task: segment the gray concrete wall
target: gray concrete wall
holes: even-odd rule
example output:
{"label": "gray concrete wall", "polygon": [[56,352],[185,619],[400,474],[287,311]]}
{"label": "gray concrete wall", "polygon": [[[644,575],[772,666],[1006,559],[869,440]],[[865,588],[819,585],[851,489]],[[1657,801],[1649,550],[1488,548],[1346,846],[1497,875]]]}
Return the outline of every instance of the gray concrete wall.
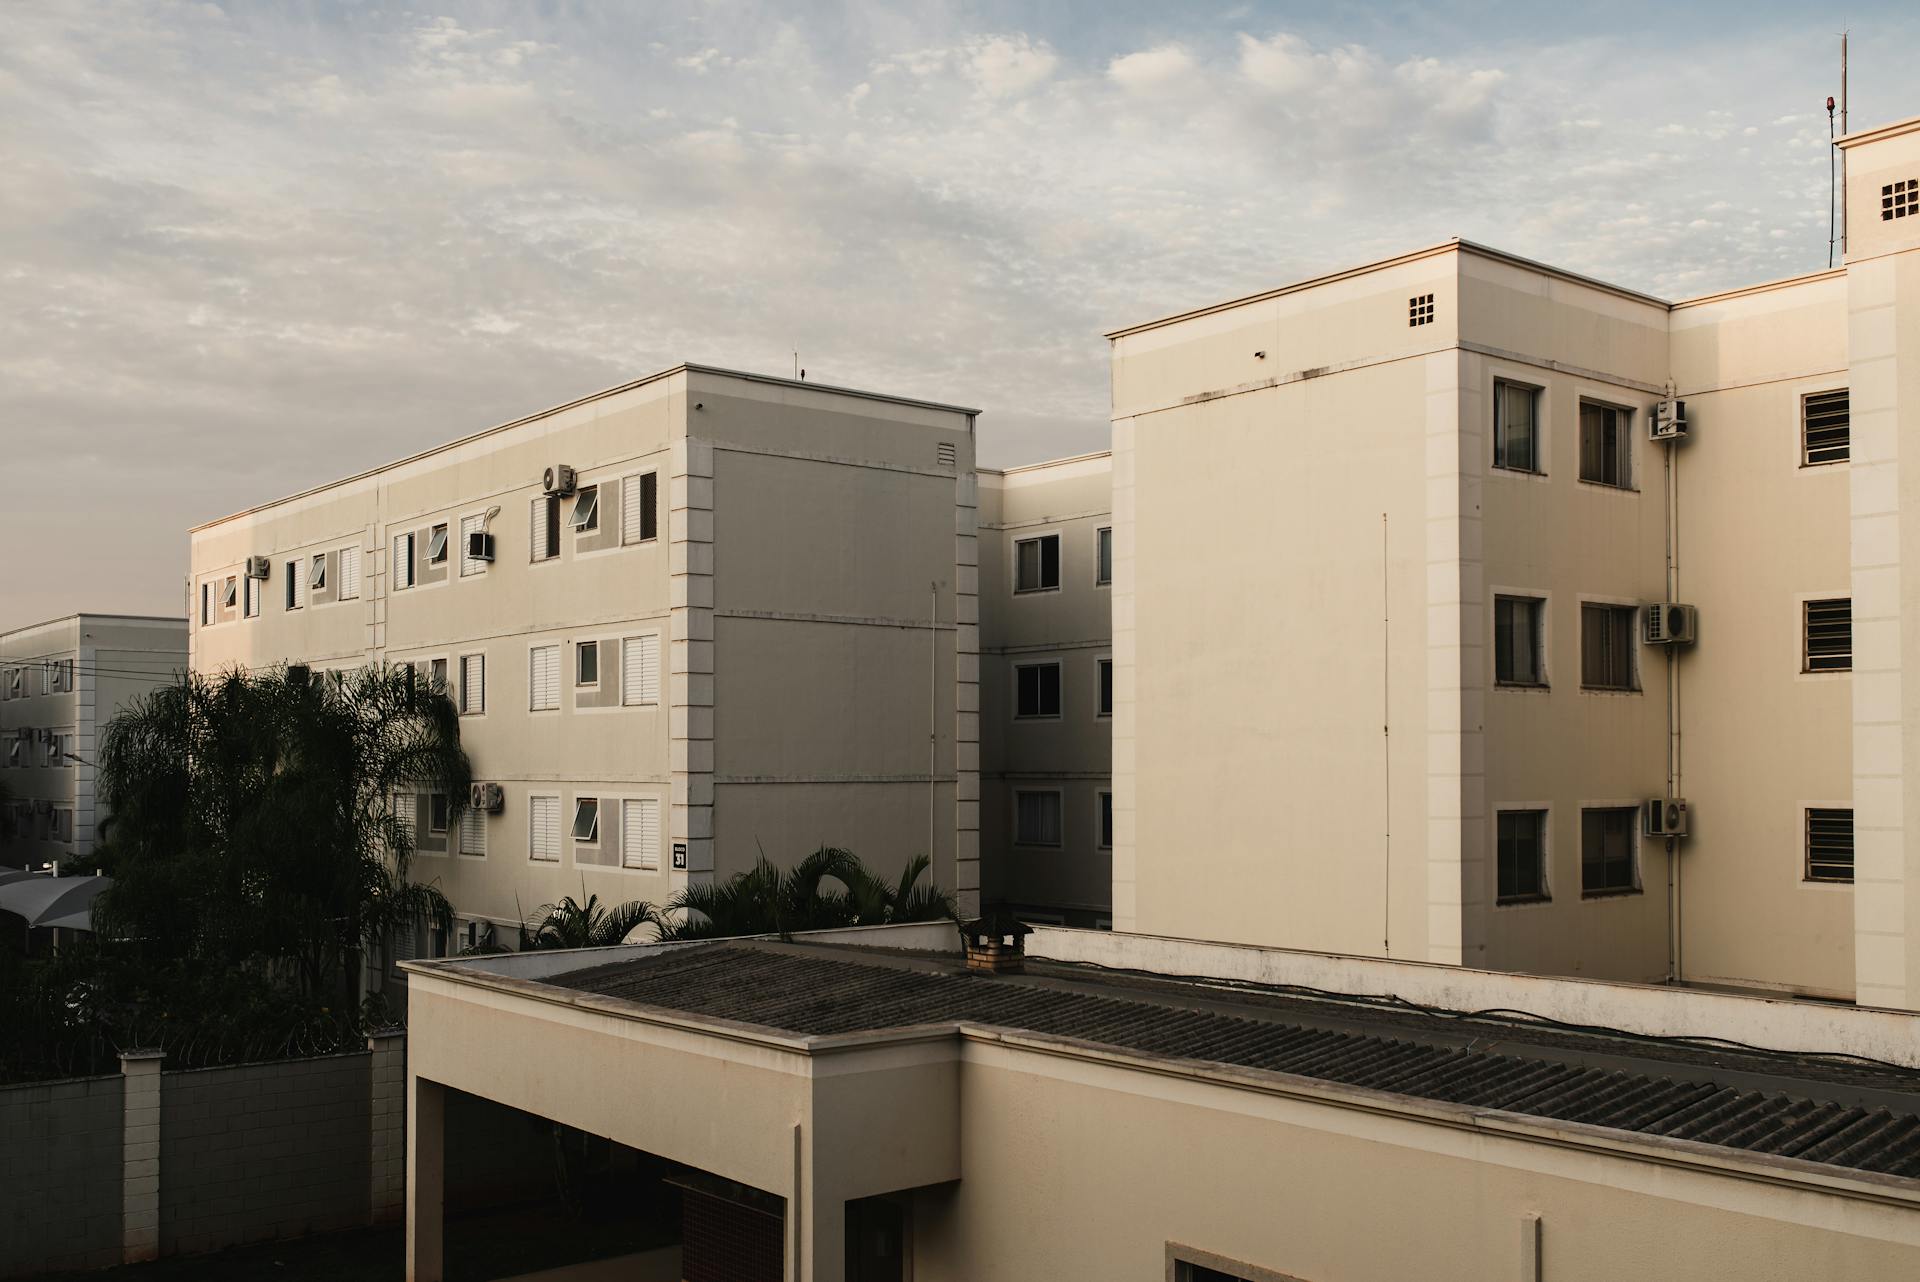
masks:
{"label": "gray concrete wall", "polygon": [[0,1276],[18,1276],[45,1270],[95,1268],[120,1263],[122,1246],[122,1076],[118,1075],[0,1087]]}
{"label": "gray concrete wall", "polygon": [[370,1212],[370,1055],[354,1054],[165,1074],[162,1086],[160,1240],[162,1254],[190,1253],[244,1241],[286,1237],[366,1222]]}

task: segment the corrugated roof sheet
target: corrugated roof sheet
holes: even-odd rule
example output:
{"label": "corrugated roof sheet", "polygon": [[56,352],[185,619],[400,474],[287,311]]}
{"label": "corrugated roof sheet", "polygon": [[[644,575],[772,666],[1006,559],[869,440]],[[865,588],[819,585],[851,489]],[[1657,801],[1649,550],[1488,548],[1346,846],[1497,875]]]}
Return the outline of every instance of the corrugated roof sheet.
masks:
{"label": "corrugated roof sheet", "polygon": [[1750,1082],[1756,1063],[1771,1076],[1795,1076],[1793,1057],[1750,1055],[1721,1081],[1696,1060],[1674,1075],[1516,1051],[1512,1038],[1497,1038],[1499,1049],[1484,1049],[1477,1037],[1446,1045],[1411,1035],[1392,1020],[1346,1013],[1354,1027],[1327,1027],[1287,1017],[1286,1009],[1204,989],[1185,1005],[1094,976],[1013,979],[977,976],[949,967],[850,957],[844,952],[729,941],[559,975],[547,982],[642,1004],[808,1035],[826,1035],[949,1022],[967,1022],[1076,1039],[1140,1054],[1260,1069],[1421,1098],[1698,1142],[1909,1178],[1920,1178],[1920,1076],[1879,1069],[1862,1076],[1870,1094],[1915,1093],[1914,1108],[1893,1108],[1834,1097],[1832,1070],[1808,1077],[1805,1091],[1757,1089]]}

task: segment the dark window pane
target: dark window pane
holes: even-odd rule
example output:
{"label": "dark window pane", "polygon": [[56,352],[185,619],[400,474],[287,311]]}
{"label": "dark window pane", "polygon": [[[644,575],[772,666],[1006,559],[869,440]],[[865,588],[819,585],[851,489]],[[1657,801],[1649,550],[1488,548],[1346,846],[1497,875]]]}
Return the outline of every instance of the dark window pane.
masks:
{"label": "dark window pane", "polygon": [[1099,696],[1098,711],[1101,716],[1111,716],[1113,709],[1113,668],[1111,660],[1099,660]]}
{"label": "dark window pane", "polygon": [[1804,605],[1804,644],[1803,671],[1843,671],[1851,669],[1851,598],[1808,601]]}
{"label": "dark window pane", "polygon": [[1582,607],[1582,684],[1588,689],[1637,690],[1634,660],[1634,635],[1635,607],[1584,603]]}
{"label": "dark window pane", "polygon": [[1614,407],[1582,403],[1580,410],[1580,476],[1582,480],[1619,487],[1629,485],[1627,462],[1628,454],[1627,413]]}
{"label": "dark window pane", "polygon": [[641,493],[641,522],[640,539],[645,540],[657,538],[657,473],[647,472],[640,477]]}
{"label": "dark window pane", "polygon": [[1501,684],[1538,685],[1543,681],[1541,658],[1541,635],[1544,602],[1534,598],[1500,597],[1496,599],[1495,638],[1496,680]]}
{"label": "dark window pane", "polygon": [[1495,386],[1494,462],[1497,467],[1530,472],[1539,472],[1536,443],[1537,437],[1536,427],[1537,389],[1499,381]]}
{"label": "dark window pane", "polygon": [[1850,393],[1847,388],[1834,391],[1809,395],[1803,399],[1803,461],[1807,466],[1846,461],[1850,458]]}
{"label": "dark window pane", "polygon": [[1544,851],[1546,814],[1542,811],[1500,812],[1497,823],[1497,899],[1502,902],[1545,898]]}
{"label": "dark window pane", "polygon": [[1854,815],[1851,809],[1827,808],[1814,808],[1806,810],[1806,880],[1851,883],[1854,879]]}
{"label": "dark window pane", "polygon": [[1582,893],[1595,894],[1635,890],[1637,886],[1634,867],[1635,821],[1638,815],[1637,808],[1588,809],[1582,813]]}

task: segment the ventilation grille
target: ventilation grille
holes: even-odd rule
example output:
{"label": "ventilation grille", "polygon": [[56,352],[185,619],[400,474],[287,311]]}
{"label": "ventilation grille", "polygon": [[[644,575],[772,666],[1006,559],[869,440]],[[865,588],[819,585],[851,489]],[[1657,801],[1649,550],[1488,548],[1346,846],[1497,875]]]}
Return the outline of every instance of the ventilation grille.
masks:
{"label": "ventilation grille", "polygon": [[1835,391],[1807,395],[1803,401],[1804,463],[1808,466],[1848,461],[1850,452],[1850,393],[1846,388]]}
{"label": "ventilation grille", "polygon": [[1434,294],[1425,294],[1409,298],[1409,327],[1433,323],[1434,318]]}
{"label": "ventilation grille", "polygon": [[955,467],[957,460],[957,450],[955,444],[948,442],[938,442],[936,446],[936,460],[938,465],[944,467]]}
{"label": "ventilation grille", "polygon": [[1908,179],[1883,186],[1882,191],[1882,219],[1889,220],[1910,216],[1920,216],[1920,179]]}

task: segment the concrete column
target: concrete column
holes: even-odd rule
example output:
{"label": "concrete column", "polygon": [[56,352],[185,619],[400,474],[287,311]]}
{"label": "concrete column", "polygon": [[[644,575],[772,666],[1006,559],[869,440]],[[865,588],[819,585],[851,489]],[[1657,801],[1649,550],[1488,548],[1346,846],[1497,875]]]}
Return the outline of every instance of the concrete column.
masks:
{"label": "concrete column", "polygon": [[406,1186],[406,1101],[407,1089],[404,1028],[374,1034],[368,1040],[370,1068],[370,1223],[385,1223],[400,1219],[404,1213]]}
{"label": "concrete column", "polygon": [[674,886],[711,879],[714,869],[714,623],[713,618],[714,446],[691,436],[672,442],[669,484],[669,579],[671,615],[667,681],[672,781],[672,802],[669,829],[671,845],[686,851],[685,868],[668,865]]}
{"label": "concrete column", "polygon": [[443,1282],[444,1154],[444,1117],[445,1087],[408,1074],[406,1169],[406,1282]]}
{"label": "concrete column", "polygon": [[809,1217],[806,1226],[807,1250],[805,1259],[806,1269],[802,1274],[803,1282],[842,1282],[846,1275],[845,1250],[846,1202],[837,1196],[819,1197],[817,1190],[807,1200],[803,1213]]}
{"label": "concrete column", "polygon": [[123,1187],[122,1262],[131,1263],[157,1258],[159,1251],[160,1169],[160,1122],[163,1052],[158,1050],[133,1050],[120,1055],[124,1091],[122,1183]]}
{"label": "concrete column", "polygon": [[[970,919],[980,912],[980,823],[979,758],[980,754],[978,585],[977,474],[970,472],[956,479],[955,536],[955,863],[953,887],[962,919]],[[929,860],[936,859],[935,851],[928,851]]]}

